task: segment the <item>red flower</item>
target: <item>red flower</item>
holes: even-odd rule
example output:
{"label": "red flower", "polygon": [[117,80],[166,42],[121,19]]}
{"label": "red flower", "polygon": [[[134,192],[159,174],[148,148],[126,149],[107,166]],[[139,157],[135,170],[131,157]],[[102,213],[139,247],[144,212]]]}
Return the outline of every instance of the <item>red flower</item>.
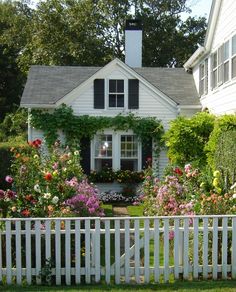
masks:
{"label": "red flower", "polygon": [[26,201],[30,201],[29,202],[33,200],[33,196],[31,195],[26,195],[25,197]]}
{"label": "red flower", "polygon": [[182,170],[178,167],[177,166],[174,170],[174,174],[175,173],[179,175],[182,176],[183,174]]}
{"label": "red flower", "polygon": [[25,217],[29,217],[30,213],[31,212],[27,209],[23,209],[25,210],[21,211],[21,214]]}
{"label": "red flower", "polygon": [[41,146],[42,142],[40,139],[37,139],[31,142],[29,142],[29,145],[35,148],[39,148]]}
{"label": "red flower", "polygon": [[52,179],[52,174],[48,172],[48,173],[45,174],[44,179],[48,181],[51,181]]}

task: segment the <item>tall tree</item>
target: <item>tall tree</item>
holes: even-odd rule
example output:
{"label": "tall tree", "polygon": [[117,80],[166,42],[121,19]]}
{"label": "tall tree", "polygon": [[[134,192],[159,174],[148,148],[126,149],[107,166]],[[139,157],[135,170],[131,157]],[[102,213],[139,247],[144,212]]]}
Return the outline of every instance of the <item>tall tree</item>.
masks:
{"label": "tall tree", "polygon": [[18,103],[22,91],[25,74],[31,64],[60,65],[84,65],[103,66],[115,57],[124,60],[124,36],[125,20],[134,17],[141,19],[143,23],[143,66],[181,66],[193,52],[196,48],[197,43],[201,43],[204,37],[206,25],[205,18],[189,18],[185,21],[181,20],[180,13],[188,11],[185,0],[74,0],[40,0],[35,8],[31,9],[27,0],[13,1],[0,1],[0,102],[0,120],[6,112],[11,111],[13,103]]}
{"label": "tall tree", "polygon": [[27,25],[31,17],[30,14],[30,10],[26,4],[19,2],[5,1],[0,3],[0,122],[4,119],[5,113],[13,111],[13,104],[19,104],[21,93],[22,93],[25,76],[20,68],[19,61],[19,57],[22,53],[26,43],[27,43]]}

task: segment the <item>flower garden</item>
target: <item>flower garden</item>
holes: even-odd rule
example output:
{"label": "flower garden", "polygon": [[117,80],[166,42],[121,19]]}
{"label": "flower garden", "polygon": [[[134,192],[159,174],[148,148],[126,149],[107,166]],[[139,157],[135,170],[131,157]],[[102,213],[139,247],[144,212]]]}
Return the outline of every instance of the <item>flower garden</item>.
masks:
{"label": "flower garden", "polygon": [[[173,121],[169,130],[164,135],[164,140],[168,148],[168,154],[170,162],[165,171],[165,176],[160,179],[154,176],[151,166],[151,158],[147,156],[147,168],[141,172],[123,171],[117,171],[107,168],[99,172],[92,171],[88,177],[85,176],[80,164],[80,152],[77,147],[61,146],[59,140],[46,149],[41,140],[37,139],[23,146],[11,148],[12,162],[9,175],[6,173],[5,182],[8,186],[0,191],[0,211],[2,217],[24,217],[97,216],[105,216],[101,203],[110,203],[123,202],[127,204],[142,205],[144,209],[144,215],[164,215],[223,214],[235,214],[236,210],[235,163],[235,144],[231,142],[235,134],[236,121],[234,116],[228,116],[217,118],[206,113],[200,113],[189,119],[180,117]],[[111,191],[100,193],[95,184],[100,183],[111,183],[115,181],[123,185],[122,192]],[[152,122],[152,129],[155,122],[145,120],[143,124]],[[138,183],[140,189],[136,192],[135,187]],[[136,121],[134,116],[127,118]],[[159,124],[156,125],[159,131]]]}
{"label": "flower garden", "polygon": [[[92,172],[88,178],[84,175],[80,165],[80,154],[78,150],[72,150],[68,147],[63,148],[58,140],[53,146],[50,153],[44,154],[41,140],[38,139],[19,149],[10,149],[15,157],[11,166],[12,174],[7,175],[5,179],[9,186],[8,190],[0,190],[0,208],[2,217],[53,217],[76,216],[82,217],[87,216],[105,216],[101,203],[113,203],[119,201],[135,205],[143,204],[144,210],[144,215],[152,216],[154,215],[167,216],[203,214],[236,214],[236,202],[235,183],[227,192],[223,192],[224,182],[221,173],[217,170],[208,176],[188,163],[182,168],[176,166],[167,168],[165,178],[161,180],[154,176],[151,165],[143,172],[119,171],[115,172],[108,169],[100,173]],[[96,181],[110,182],[116,180],[127,184],[142,183],[138,196],[132,193],[132,188],[130,193],[100,193],[96,187]]]}

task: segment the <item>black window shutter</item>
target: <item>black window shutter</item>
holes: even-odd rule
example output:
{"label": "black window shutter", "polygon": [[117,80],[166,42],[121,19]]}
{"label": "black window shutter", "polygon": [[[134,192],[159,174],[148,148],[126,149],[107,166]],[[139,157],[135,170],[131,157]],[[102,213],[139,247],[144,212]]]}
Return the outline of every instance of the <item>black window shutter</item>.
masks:
{"label": "black window shutter", "polygon": [[143,145],[142,146],[142,167],[143,169],[147,167],[147,160],[148,158],[152,158],[152,138],[150,138],[148,142]]}
{"label": "black window shutter", "polygon": [[97,109],[104,109],[104,102],[105,98],[104,89],[104,79],[95,79],[94,82],[94,108]]}
{"label": "black window shutter", "polygon": [[139,80],[137,79],[129,79],[128,82],[128,108],[131,109],[138,109],[139,107]]}
{"label": "black window shutter", "polygon": [[90,160],[91,155],[90,150],[90,139],[88,138],[82,138],[80,141],[80,147],[81,163],[82,169],[83,169],[85,174],[88,175],[90,174],[91,165]]}

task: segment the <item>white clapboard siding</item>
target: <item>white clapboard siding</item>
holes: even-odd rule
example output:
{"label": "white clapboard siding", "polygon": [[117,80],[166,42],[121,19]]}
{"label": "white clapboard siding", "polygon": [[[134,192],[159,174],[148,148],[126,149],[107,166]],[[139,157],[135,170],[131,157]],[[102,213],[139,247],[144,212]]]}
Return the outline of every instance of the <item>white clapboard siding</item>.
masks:
{"label": "white clapboard siding", "polygon": [[[149,217],[79,218],[56,218],[0,219],[1,226],[0,235],[0,277],[7,285],[28,283],[28,285],[45,283],[50,275],[53,284],[60,285],[73,285],[83,282],[88,283],[105,281],[107,284],[114,283],[168,282],[170,278],[178,279],[182,277],[187,280],[194,279],[201,279],[236,278],[236,215],[213,216],[204,216]],[[153,250],[153,254],[149,251]]]}

